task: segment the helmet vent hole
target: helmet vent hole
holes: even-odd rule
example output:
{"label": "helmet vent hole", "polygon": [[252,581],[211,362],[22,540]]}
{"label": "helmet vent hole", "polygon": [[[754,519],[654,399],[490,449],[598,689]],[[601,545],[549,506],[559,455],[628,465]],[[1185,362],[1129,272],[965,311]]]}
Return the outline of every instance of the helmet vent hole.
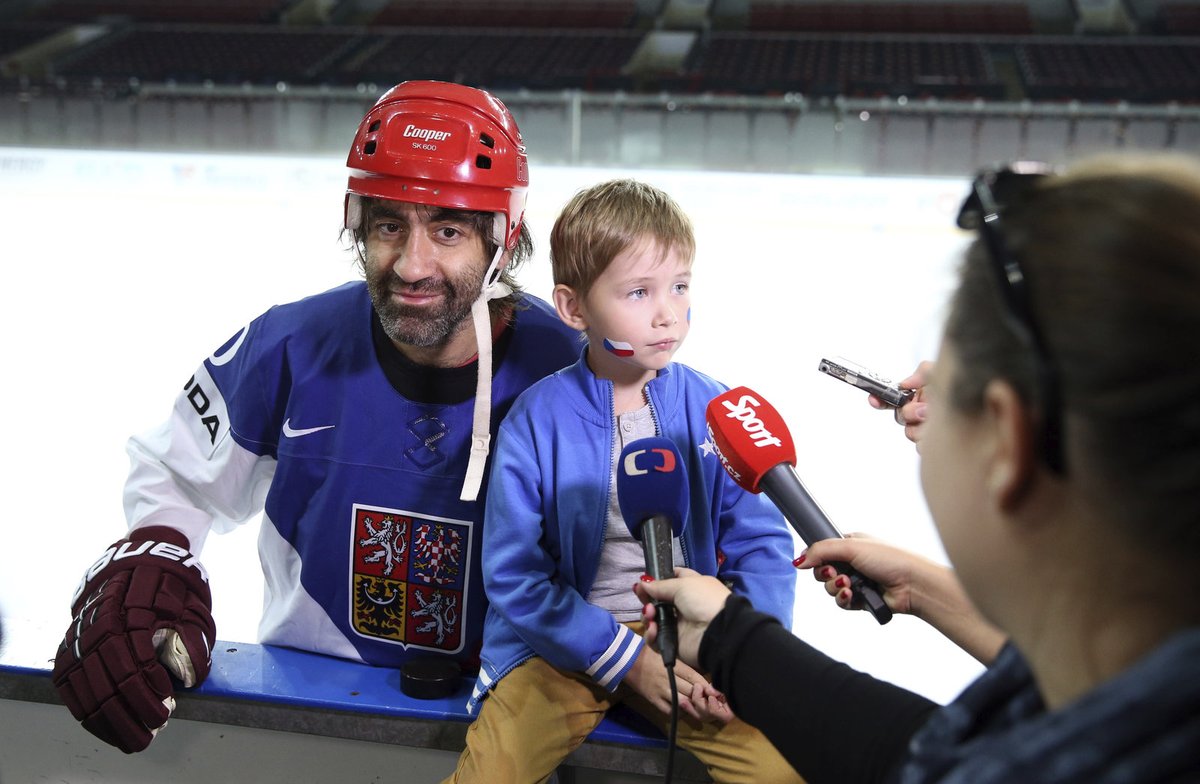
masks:
{"label": "helmet vent hole", "polygon": [[369,155],[373,155],[376,150],[376,141],[372,140],[365,143],[364,148],[364,154]]}
{"label": "helmet vent hole", "polygon": [[476,160],[476,167],[482,169],[491,169],[492,161],[490,157],[483,155],[477,155]]}
{"label": "helmet vent hole", "polygon": [[493,138],[486,134],[482,133],[480,135],[480,142],[484,145],[490,148],[495,148],[495,142]]}
{"label": "helmet vent hole", "polygon": [[378,131],[381,126],[381,120],[376,120],[372,122],[368,129],[368,132],[374,132]]}

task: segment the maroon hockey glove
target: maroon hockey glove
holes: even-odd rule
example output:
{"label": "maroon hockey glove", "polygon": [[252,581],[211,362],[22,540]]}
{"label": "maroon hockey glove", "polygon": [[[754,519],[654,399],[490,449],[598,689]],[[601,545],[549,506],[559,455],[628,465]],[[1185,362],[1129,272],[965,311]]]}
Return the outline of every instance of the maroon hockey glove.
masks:
{"label": "maroon hockey glove", "polygon": [[186,687],[200,684],[208,675],[215,634],[207,576],[198,560],[187,550],[187,537],[172,528],[156,526],[132,531],[130,537],[112,544],[86,573],[72,601],[74,617],[55,658],[52,680],[67,707],[89,732],[128,754],[145,749],[174,709],[174,688],[169,671]]}

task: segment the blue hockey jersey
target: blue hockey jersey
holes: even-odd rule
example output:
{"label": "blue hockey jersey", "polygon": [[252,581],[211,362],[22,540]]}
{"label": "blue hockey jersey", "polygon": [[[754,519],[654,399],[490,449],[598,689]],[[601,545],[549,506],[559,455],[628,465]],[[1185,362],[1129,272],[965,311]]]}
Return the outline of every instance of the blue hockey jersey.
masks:
{"label": "blue hockey jersey", "polygon": [[[410,656],[441,652],[472,666],[477,659],[485,607],[479,559],[482,503],[458,500],[470,448],[473,395],[441,403],[403,396],[382,365],[373,338],[374,312],[364,283],[357,282],[265,312],[219,348],[184,386],[168,423],[128,444],[133,466],[124,494],[129,527],[166,524],[185,532],[198,553],[209,530],[225,530],[264,511],[258,549],[265,576],[265,602],[258,640],[382,665],[397,665]],[[518,394],[538,379],[571,363],[579,354],[579,338],[540,300],[524,296],[511,329],[496,346],[498,363],[492,381],[492,434]],[[422,376],[430,371],[412,365],[401,372]]]}

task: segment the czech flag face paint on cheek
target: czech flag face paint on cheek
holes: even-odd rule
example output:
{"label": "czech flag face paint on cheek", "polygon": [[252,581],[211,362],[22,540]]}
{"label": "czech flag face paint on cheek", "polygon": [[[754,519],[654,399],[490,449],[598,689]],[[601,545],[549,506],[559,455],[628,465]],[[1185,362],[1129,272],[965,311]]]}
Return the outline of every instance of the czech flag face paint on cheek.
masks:
{"label": "czech flag face paint on cheek", "polygon": [[628,343],[620,341],[616,341],[605,338],[603,344],[605,349],[614,355],[620,357],[630,357],[634,355],[634,351],[632,345]]}

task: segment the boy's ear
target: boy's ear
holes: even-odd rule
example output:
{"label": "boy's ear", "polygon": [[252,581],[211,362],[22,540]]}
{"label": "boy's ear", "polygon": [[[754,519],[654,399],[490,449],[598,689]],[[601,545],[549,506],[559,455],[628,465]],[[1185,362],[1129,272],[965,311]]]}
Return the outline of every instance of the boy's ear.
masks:
{"label": "boy's ear", "polygon": [[564,284],[556,284],[553,290],[553,299],[556,310],[561,320],[567,325],[579,331],[587,330],[587,322],[582,307],[582,299],[573,288]]}

